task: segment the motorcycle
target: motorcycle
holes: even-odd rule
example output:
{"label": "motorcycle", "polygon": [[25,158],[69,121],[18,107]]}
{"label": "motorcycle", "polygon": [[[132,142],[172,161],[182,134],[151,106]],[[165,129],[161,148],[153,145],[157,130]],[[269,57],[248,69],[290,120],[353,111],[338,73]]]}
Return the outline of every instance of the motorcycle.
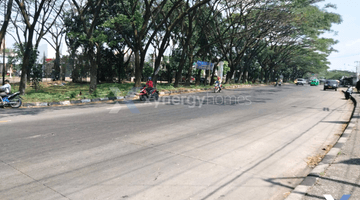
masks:
{"label": "motorcycle", "polygon": [[159,93],[156,88],[153,88],[150,92],[150,94],[148,94],[148,91],[146,89],[146,85],[142,85],[142,87],[144,88],[140,89],[139,97],[140,101],[144,101],[148,99],[153,98],[156,100],[158,100],[159,96]]}
{"label": "motorcycle", "polygon": [[221,91],[222,85],[221,83],[219,87],[219,83],[216,83],[214,86],[214,93],[218,92],[219,94]]}
{"label": "motorcycle", "polygon": [[0,96],[0,107],[11,106],[13,108],[19,108],[22,104],[22,99],[20,95],[20,92],[15,92],[17,93],[9,94],[4,96]]}

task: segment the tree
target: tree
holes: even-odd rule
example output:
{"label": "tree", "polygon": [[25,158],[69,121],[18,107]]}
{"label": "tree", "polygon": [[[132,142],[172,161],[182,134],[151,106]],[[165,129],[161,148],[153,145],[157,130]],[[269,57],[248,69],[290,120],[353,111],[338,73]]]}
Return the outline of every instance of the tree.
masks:
{"label": "tree", "polygon": [[[9,26],[9,20],[10,22],[12,8],[13,0],[8,0],[7,3],[6,13],[4,13],[4,20],[0,30],[0,47],[2,44],[3,39],[5,36],[5,34],[7,30],[8,24]],[[6,2],[7,1],[4,1],[4,5]]]}
{"label": "tree", "polygon": [[[54,13],[52,12],[55,6],[55,2],[44,0],[27,1],[23,0],[15,0],[17,7],[16,17],[13,21],[13,25],[15,26],[17,35],[17,41],[23,54],[22,71],[20,85],[19,90],[22,95],[25,91],[28,74],[30,74],[31,66],[36,63],[37,47],[38,45],[43,36],[44,36],[52,25],[53,23],[47,24],[49,19]],[[36,33],[34,32],[38,24],[39,32],[35,45],[35,52],[34,49],[33,40]],[[22,16],[22,20],[24,26],[20,27],[17,23],[17,18],[18,14]],[[23,33],[23,38],[26,42],[22,42],[21,38],[19,34],[19,28]],[[56,14],[52,22],[56,20],[58,14]]]}
{"label": "tree", "polygon": [[89,94],[93,93],[96,89],[97,84],[98,62],[100,59],[101,41],[95,40],[94,37],[94,33],[96,28],[99,24],[99,17],[101,9],[103,5],[104,0],[88,1],[82,5],[77,2],[76,0],[72,0],[75,9],[79,17],[80,22],[82,23],[81,30],[82,34],[79,34],[80,38],[85,42],[85,50],[87,55],[90,62],[90,79]]}
{"label": "tree", "polygon": [[64,34],[65,25],[64,23],[65,11],[62,11],[62,9],[63,3],[59,9],[61,11],[59,16],[56,20],[48,31],[51,36],[51,41],[45,37],[44,38],[47,42],[55,51],[55,57],[54,68],[57,76],[63,80],[64,82],[65,78],[65,74],[61,74],[60,69],[60,49],[63,37],[65,33]]}

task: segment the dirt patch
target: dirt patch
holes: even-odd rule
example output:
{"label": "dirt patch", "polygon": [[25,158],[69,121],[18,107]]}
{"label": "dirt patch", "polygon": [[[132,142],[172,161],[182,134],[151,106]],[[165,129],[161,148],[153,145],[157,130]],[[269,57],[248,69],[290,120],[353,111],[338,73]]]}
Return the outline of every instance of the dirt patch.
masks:
{"label": "dirt patch", "polygon": [[325,146],[327,147],[322,148],[323,153],[318,154],[315,156],[311,156],[306,159],[308,159],[307,161],[307,165],[312,168],[317,166],[322,160],[325,156],[331,149],[334,146],[330,145]]}
{"label": "dirt patch", "polygon": [[287,192],[283,194],[284,198],[287,198],[291,193],[292,192]]}

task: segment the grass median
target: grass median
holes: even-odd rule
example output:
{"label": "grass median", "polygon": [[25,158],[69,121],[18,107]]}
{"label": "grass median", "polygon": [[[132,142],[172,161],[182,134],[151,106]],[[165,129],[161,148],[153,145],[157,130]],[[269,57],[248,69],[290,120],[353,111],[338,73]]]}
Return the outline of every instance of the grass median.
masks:
{"label": "grass median", "polygon": [[[37,90],[32,86],[27,86],[25,93],[25,95],[22,95],[24,103],[43,102],[54,102],[70,100],[90,99],[110,97],[119,96],[126,96],[128,92],[132,90],[134,83],[106,83],[98,84],[97,87],[96,92],[89,94],[89,83],[77,83],[61,81],[55,81],[53,82],[41,82]],[[196,85],[186,86],[181,86],[177,88],[173,87],[173,84],[163,83],[158,83],[157,88],[160,92],[171,91],[187,90],[192,89],[209,89],[214,87],[212,86]],[[19,87],[19,84],[12,84],[12,92],[18,91]],[[114,94],[114,91],[110,88],[117,88],[119,89],[117,94]],[[223,86],[238,85],[238,84],[227,84]]]}

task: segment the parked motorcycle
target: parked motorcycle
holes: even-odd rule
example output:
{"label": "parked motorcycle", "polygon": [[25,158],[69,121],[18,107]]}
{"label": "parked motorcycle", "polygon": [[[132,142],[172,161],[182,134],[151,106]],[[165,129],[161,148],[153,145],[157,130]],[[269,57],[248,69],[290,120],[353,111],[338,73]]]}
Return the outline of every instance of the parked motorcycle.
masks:
{"label": "parked motorcycle", "polygon": [[22,105],[22,101],[20,96],[20,92],[15,92],[17,93],[10,94],[3,96],[0,97],[0,107],[11,106],[13,108],[18,108]]}
{"label": "parked motorcycle", "polygon": [[150,94],[148,94],[148,91],[146,89],[146,85],[142,85],[142,87],[144,88],[140,89],[140,91],[139,95],[140,101],[144,101],[148,99],[155,98],[153,99],[158,100],[159,96],[159,93],[156,88],[153,88],[150,92]]}
{"label": "parked motorcycle", "polygon": [[222,85],[221,83],[219,87],[219,83],[215,83],[214,88],[214,93],[218,93],[216,92],[220,93],[221,91]]}

